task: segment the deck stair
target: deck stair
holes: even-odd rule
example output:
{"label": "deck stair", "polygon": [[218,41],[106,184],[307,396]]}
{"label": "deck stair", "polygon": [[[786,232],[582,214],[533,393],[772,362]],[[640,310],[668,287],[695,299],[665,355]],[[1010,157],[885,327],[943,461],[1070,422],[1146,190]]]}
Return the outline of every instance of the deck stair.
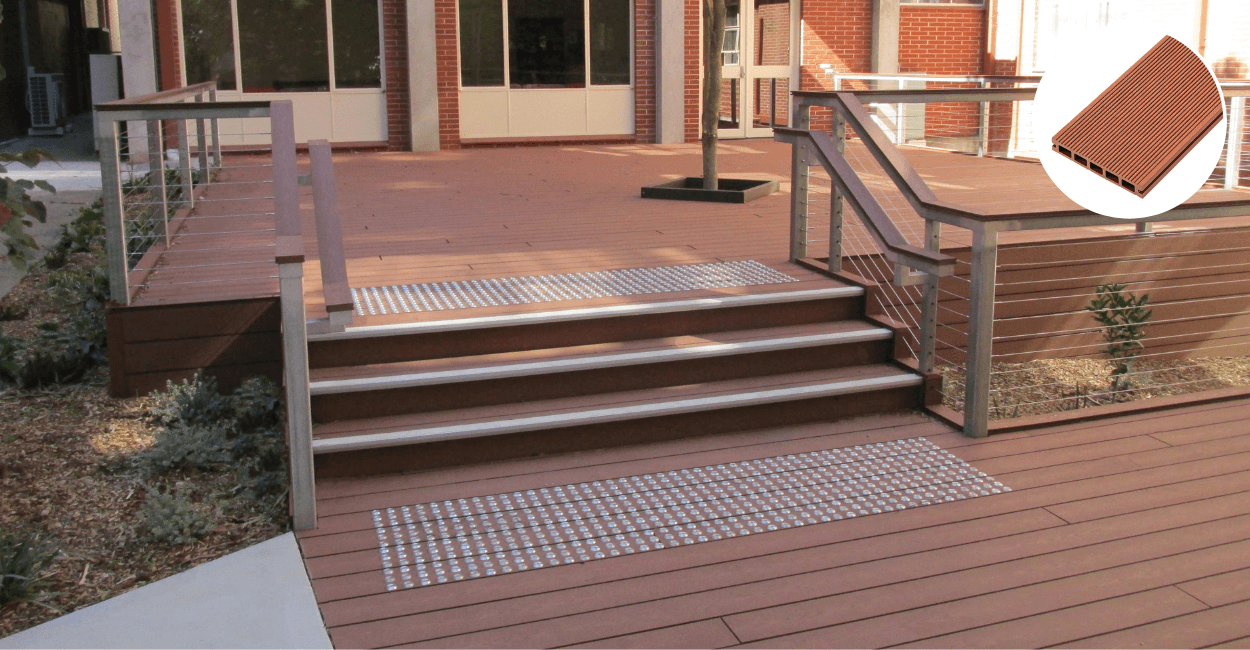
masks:
{"label": "deck stair", "polygon": [[569,451],[822,420],[920,406],[924,378],[893,362],[894,332],[862,319],[863,289],[837,285],[819,289],[355,328],[309,338],[316,472],[321,477],[390,473],[560,451]]}

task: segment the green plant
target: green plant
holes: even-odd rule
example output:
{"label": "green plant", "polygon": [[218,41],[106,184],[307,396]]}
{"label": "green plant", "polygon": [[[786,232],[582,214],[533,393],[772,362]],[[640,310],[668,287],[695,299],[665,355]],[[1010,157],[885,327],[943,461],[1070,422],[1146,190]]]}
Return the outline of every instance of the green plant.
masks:
{"label": "green plant", "polygon": [[213,376],[202,377],[200,372],[196,372],[192,378],[184,380],[178,385],[168,380],[166,390],[162,392],[154,392],[149,395],[156,401],[150,410],[150,415],[154,423],[165,426],[170,426],[180,423],[219,423],[224,419],[228,418],[231,408],[230,400],[218,393],[216,380]]}
{"label": "green plant", "polygon": [[58,552],[56,547],[34,532],[21,533],[0,532],[0,605],[15,601],[31,601],[37,596],[42,586],[38,576],[55,558]]}
{"label": "green plant", "polygon": [[92,359],[83,355],[78,347],[62,345],[56,338],[48,338],[31,348],[20,362],[14,383],[26,390],[45,386],[75,382],[82,378],[86,372],[96,365]]}
{"label": "green plant", "polygon": [[[32,254],[38,249],[38,244],[25,230],[33,225],[31,218],[45,224],[47,217],[47,209],[43,203],[32,198],[27,192],[36,188],[55,193],[55,188],[45,181],[39,180],[14,179],[0,175],[0,239],[5,245],[5,255],[12,265],[21,270],[27,268]],[[33,168],[44,159],[53,159],[51,155],[41,149],[30,149],[20,153],[0,153],[0,174],[8,173],[5,164],[18,163]]]}
{"label": "green plant", "polygon": [[67,248],[59,246],[55,246],[46,253],[43,259],[44,265],[51,270],[62,269],[68,262],[72,252]]}
{"label": "green plant", "polygon": [[63,225],[58,247],[73,253],[90,251],[93,246],[103,246],[105,233],[103,218],[103,206],[102,199],[98,199],[90,205],[79,209],[78,215],[73,222]]}
{"label": "green plant", "polygon": [[262,428],[274,428],[280,423],[283,401],[281,387],[267,377],[254,377],[242,382],[230,398],[232,408],[237,427],[241,432]]}
{"label": "green plant", "polygon": [[1097,287],[1096,296],[1086,308],[1101,326],[1107,347],[1102,350],[1112,359],[1114,367],[1110,375],[1110,392],[1121,395],[1132,388],[1131,376],[1137,355],[1144,346],[1142,341],[1145,337],[1144,330],[1152,315],[1152,310],[1143,309],[1149,299],[1149,293],[1137,298],[1133,293],[1125,292],[1125,284],[1104,284]]}
{"label": "green plant", "polygon": [[150,475],[167,473],[174,470],[211,470],[231,460],[228,451],[229,423],[211,424],[178,422],[157,432],[153,445],[136,455],[135,460],[144,473]]}
{"label": "green plant", "polygon": [[17,339],[9,337],[0,332],[0,389],[6,385],[19,383],[21,364],[19,358],[21,348],[20,343]]}
{"label": "green plant", "polygon": [[146,532],[146,537],[155,541],[172,545],[179,545],[194,542],[213,530],[216,522],[216,513],[205,504],[196,504],[192,498],[194,492],[192,488],[183,483],[179,483],[166,493],[145,485],[146,498],[140,509],[142,525]]}

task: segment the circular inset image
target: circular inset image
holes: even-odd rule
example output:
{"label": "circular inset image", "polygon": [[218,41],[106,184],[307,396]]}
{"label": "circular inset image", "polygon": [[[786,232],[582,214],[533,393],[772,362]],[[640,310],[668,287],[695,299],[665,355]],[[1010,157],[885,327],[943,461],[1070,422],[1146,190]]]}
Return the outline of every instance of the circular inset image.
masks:
{"label": "circular inset image", "polygon": [[1187,200],[1207,181],[1219,160],[1226,134],[1224,99],[1208,64],[1181,41],[1163,32],[1152,34],[1118,34],[1104,32],[1101,39],[1070,43],[1042,75],[1033,106],[1033,134],[1041,163],[1056,186],[1080,206],[1099,214],[1122,219],[1139,219],[1162,213]]}

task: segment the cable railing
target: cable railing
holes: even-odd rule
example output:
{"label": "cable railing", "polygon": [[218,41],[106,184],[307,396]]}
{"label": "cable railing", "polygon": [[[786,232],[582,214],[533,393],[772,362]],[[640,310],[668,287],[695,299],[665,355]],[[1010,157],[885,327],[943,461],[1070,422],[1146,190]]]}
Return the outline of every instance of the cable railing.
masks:
{"label": "cable railing", "polygon": [[[794,143],[791,237],[791,259],[869,288],[869,313],[891,324],[897,334],[896,356],[928,376],[942,400],[930,410],[959,423],[970,436],[987,435],[991,421],[1199,391],[1218,385],[1250,385],[1250,365],[1241,357],[1250,353],[1250,268],[1243,249],[1250,249],[1250,218],[1250,193],[1246,192],[1245,120],[1232,117],[1250,91],[1245,85],[1223,84],[1230,110],[1230,129],[1220,166],[1199,195],[1174,209],[1136,224],[1081,210],[1063,196],[1036,162],[1023,155],[1019,124],[973,119],[983,105],[1015,122],[1023,117],[1035,91],[1021,78],[998,79],[1011,87],[795,92],[796,129],[776,129],[776,139]],[[1117,284],[1120,297],[1146,298],[1151,314],[1139,344],[1133,344],[1126,372],[1111,373],[1125,363],[1108,358],[1107,326],[1096,321],[1096,301],[1105,299]],[[938,274],[891,253],[877,234],[885,219],[908,245],[955,258],[950,273]],[[926,111],[902,111],[906,115],[925,115],[924,129],[904,130],[918,136],[900,139],[879,109],[920,104]],[[845,165],[825,165],[821,149],[834,149]],[[935,145],[954,141],[980,142],[981,150]],[[852,197],[852,184],[872,198]],[[931,111],[938,105],[971,110]]]}

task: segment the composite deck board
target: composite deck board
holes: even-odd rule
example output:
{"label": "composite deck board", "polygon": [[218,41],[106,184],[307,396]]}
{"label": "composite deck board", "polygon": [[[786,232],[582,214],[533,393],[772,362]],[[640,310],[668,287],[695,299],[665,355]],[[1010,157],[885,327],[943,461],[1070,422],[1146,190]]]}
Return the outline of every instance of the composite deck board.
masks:
{"label": "composite deck board", "polygon": [[[374,541],[353,539],[371,502],[404,503],[495,493],[716,462],[836,446],[857,436],[847,422],[827,437],[813,436],[820,426],[792,427],[790,441],[751,441],[751,433],[698,440],[542,458],[398,476],[333,481],[320,496],[322,507],[347,506],[324,520],[331,530],[301,535],[318,598],[336,645],[525,646],[646,644],[720,646],[730,641],[719,625],[727,624],[738,640],[769,645],[803,644],[869,646],[904,643],[939,645],[1003,645],[1015,629],[1032,645],[1076,642],[1127,629],[1143,631],[1143,640],[1172,638],[1165,622],[1191,616],[1214,632],[1181,646],[1234,642],[1250,633],[1241,605],[1249,599],[1242,577],[1250,568],[1250,433],[1234,433],[1230,427],[1250,413],[1250,402],[1244,400],[970,440],[931,422],[925,437],[984,469],[998,461],[994,476],[1015,489],[1007,494],[631,556],[394,592],[383,591]],[[900,416],[861,419],[873,441],[927,426],[920,417]],[[358,564],[372,550],[371,569],[339,574],[332,563]]]}

